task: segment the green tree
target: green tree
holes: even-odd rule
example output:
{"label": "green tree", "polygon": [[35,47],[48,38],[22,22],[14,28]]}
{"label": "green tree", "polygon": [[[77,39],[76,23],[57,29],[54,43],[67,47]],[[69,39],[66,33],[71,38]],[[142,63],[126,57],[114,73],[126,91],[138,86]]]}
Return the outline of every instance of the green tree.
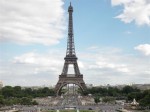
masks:
{"label": "green tree", "polygon": [[103,98],[103,102],[107,103],[114,102],[115,102],[115,98],[114,97],[110,97],[108,96]]}
{"label": "green tree", "polygon": [[2,88],[2,95],[5,97],[3,98],[13,97],[14,95],[14,89],[10,86],[6,86]]}
{"label": "green tree", "polygon": [[117,88],[109,87],[107,91],[108,91],[108,96],[112,96],[116,97],[117,96],[120,94],[120,90]]}
{"label": "green tree", "polygon": [[122,89],[122,93],[127,94],[134,92],[140,92],[140,90],[136,88],[134,88],[130,86],[126,86]]}
{"label": "green tree", "polygon": [[0,97],[0,106],[4,104],[4,98],[1,94]]}
{"label": "green tree", "polygon": [[27,97],[24,97],[22,98],[20,103],[22,104],[20,105],[31,105],[32,103],[32,99]]}
{"label": "green tree", "polygon": [[150,90],[147,90],[143,92],[143,98],[141,98],[140,102],[139,102],[141,106],[150,106]]}
{"label": "green tree", "polygon": [[97,95],[94,99],[94,100],[96,104],[100,102],[100,97],[98,96]]}
{"label": "green tree", "polygon": [[140,92],[131,92],[133,93],[129,93],[127,97],[129,101],[131,101],[135,98],[138,102],[141,98],[142,100],[142,93]]}
{"label": "green tree", "polygon": [[17,97],[22,97],[23,95],[22,90],[20,86],[16,86],[12,89],[14,89],[14,96]]}
{"label": "green tree", "polygon": [[33,103],[31,104],[35,105],[39,105],[38,104],[35,100],[31,102]]}

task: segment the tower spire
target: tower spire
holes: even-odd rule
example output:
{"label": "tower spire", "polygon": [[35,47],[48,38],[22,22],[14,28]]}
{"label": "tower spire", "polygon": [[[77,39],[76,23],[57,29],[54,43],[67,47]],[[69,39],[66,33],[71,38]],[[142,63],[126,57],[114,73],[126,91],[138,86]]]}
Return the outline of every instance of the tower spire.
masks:
{"label": "tower spire", "polygon": [[71,3],[70,1],[70,5],[71,7]]}
{"label": "tower spire", "polygon": [[70,6],[68,8],[69,17],[68,30],[68,36],[67,47],[66,56],[70,56],[75,55],[75,49],[74,40],[73,27],[73,16],[72,18],[73,10],[73,6],[72,8],[71,3],[70,1]]}

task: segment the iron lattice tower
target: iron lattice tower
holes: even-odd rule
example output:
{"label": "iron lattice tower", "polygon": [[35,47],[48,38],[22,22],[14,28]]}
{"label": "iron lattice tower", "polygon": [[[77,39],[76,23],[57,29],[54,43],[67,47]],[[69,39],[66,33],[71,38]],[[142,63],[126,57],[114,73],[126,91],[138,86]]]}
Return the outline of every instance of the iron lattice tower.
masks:
{"label": "iron lattice tower", "polygon": [[[71,6],[71,2],[70,5],[68,8],[69,17],[68,30],[67,46],[66,57],[64,59],[65,61],[61,75],[59,75],[59,81],[57,83],[55,87],[55,90],[57,94],[58,95],[62,87],[63,87],[68,84],[73,84],[78,85],[83,91],[87,88],[86,87],[85,83],[83,79],[83,75],[80,72],[77,61],[78,58],[76,57],[75,48],[74,41],[73,26],[73,15],[72,17],[73,11],[73,7]],[[69,65],[73,65],[74,73],[74,75],[73,73],[71,77],[68,73],[68,71]]]}

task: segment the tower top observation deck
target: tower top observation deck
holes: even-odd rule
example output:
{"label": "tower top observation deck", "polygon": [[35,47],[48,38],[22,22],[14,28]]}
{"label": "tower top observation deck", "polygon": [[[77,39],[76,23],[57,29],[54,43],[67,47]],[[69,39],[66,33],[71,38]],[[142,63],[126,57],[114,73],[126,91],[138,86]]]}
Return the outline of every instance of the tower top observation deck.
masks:
{"label": "tower top observation deck", "polygon": [[73,12],[73,8],[71,4],[71,3],[70,1],[70,6],[68,8],[68,12]]}

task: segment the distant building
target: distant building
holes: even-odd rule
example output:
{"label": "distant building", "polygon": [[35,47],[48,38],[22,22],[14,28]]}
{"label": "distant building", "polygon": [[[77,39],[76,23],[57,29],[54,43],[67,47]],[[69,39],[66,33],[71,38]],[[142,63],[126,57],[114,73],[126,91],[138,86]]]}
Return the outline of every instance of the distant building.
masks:
{"label": "distant building", "polygon": [[0,90],[3,86],[3,83],[4,82],[0,81]]}
{"label": "distant building", "polygon": [[31,88],[32,90],[36,90],[41,89],[46,87],[50,89],[54,88],[52,86],[48,86],[42,85],[44,86],[27,86],[21,87],[22,89]]}
{"label": "distant building", "polygon": [[134,106],[138,106],[139,105],[138,101],[137,103],[134,97],[133,102],[131,102],[131,105]]}
{"label": "distant building", "polygon": [[93,84],[86,84],[87,88],[92,88],[93,86]]}
{"label": "distant building", "polygon": [[125,85],[119,85],[113,86],[119,89],[122,89],[126,86],[130,86],[134,88],[136,88],[142,90],[146,90],[150,89],[150,84],[132,84],[128,85],[124,84]]}
{"label": "distant building", "polygon": [[122,89],[126,86],[130,86],[129,85],[123,84],[124,85],[119,85],[113,86],[121,90]]}
{"label": "distant building", "polygon": [[139,89],[142,90],[146,90],[150,89],[150,84],[134,84],[131,86]]}

